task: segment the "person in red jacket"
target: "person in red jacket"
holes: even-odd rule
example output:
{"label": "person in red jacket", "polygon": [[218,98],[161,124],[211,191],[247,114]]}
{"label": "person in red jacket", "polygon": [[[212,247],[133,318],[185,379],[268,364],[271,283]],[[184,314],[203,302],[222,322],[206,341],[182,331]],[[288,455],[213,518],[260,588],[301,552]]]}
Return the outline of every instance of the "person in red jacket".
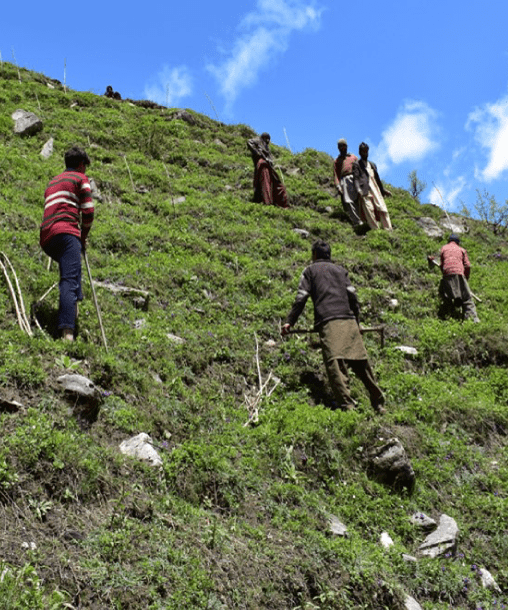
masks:
{"label": "person in red jacket", "polygon": [[82,300],[81,279],[81,252],[85,249],[87,237],[93,222],[94,208],[89,180],[84,172],[91,161],[85,151],[75,146],[65,153],[65,171],[51,179],[45,191],[45,201],[43,218],[40,228],[40,244],[45,253],[59,264],[60,278],[59,286],[60,294],[58,321],[58,328],[65,340],[73,341],[77,311],[77,302]]}
{"label": "person in red jacket", "polygon": [[444,301],[445,309],[449,310],[458,307],[462,307],[463,318],[479,322],[472,294],[467,281],[469,279],[471,266],[466,250],[460,246],[460,241],[457,235],[451,234],[448,239],[448,243],[441,248],[440,259],[440,267],[443,275],[439,289],[440,294]]}

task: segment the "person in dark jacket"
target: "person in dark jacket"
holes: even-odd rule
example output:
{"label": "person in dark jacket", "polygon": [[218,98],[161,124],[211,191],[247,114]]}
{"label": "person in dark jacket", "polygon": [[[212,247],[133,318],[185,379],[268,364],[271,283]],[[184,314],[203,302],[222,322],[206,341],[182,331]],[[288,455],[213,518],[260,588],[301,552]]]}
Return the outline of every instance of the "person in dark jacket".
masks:
{"label": "person in dark jacket", "polygon": [[358,376],[368,391],[372,407],[379,413],[384,413],[384,396],[376,381],[374,373],[370,365],[360,332],[359,323],[360,311],[355,289],[351,284],[347,272],[342,266],[334,264],[331,260],[331,248],[325,241],[316,241],[312,247],[312,263],[303,272],[300,278],[296,297],[291,310],[281,330],[282,336],[287,335],[291,327],[295,325],[306,304],[307,298],[311,297],[314,307],[314,328],[319,331],[323,358],[331,388],[339,407],[345,410],[351,410],[355,405],[349,390],[348,366]]}

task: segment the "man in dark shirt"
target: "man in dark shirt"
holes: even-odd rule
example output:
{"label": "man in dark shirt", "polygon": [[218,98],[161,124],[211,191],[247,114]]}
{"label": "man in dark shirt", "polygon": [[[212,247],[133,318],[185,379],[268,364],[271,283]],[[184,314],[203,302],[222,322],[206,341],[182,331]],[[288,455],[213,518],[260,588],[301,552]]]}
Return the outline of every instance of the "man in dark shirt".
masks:
{"label": "man in dark shirt", "polygon": [[372,408],[379,413],[384,413],[384,396],[377,383],[368,359],[359,328],[359,307],[355,289],[350,283],[348,274],[344,268],[331,262],[331,248],[325,241],[316,241],[312,247],[312,264],[305,269],[300,278],[296,298],[286,321],[281,330],[282,336],[287,335],[291,327],[295,324],[303,310],[310,295],[314,306],[314,328],[319,331],[324,362],[332,390],[339,407],[346,410],[352,409],[355,405],[349,390],[348,365],[360,379],[369,393]]}

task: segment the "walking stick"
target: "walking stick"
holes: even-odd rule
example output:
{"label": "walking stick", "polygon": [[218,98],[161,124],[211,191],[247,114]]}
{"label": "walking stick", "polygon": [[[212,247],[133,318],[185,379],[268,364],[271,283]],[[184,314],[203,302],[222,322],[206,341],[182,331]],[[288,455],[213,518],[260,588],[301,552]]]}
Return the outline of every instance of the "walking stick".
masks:
{"label": "walking stick", "polygon": [[87,255],[85,250],[83,250],[83,255],[85,262],[93,297],[94,302],[97,314],[101,332],[103,345],[104,345],[106,352],[108,352],[108,348],[100,311],[95,291],[94,287]]}

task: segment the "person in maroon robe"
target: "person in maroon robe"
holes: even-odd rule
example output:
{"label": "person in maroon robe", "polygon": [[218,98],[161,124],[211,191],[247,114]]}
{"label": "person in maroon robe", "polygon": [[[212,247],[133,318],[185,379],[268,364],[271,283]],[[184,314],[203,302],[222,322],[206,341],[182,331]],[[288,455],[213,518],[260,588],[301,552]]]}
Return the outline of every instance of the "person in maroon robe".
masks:
{"label": "person in maroon robe", "polygon": [[270,135],[266,132],[257,138],[248,139],[247,145],[251,153],[254,165],[254,202],[280,206],[285,208],[289,207],[287,193],[284,185],[275,169],[272,156],[269,149],[270,139]]}

